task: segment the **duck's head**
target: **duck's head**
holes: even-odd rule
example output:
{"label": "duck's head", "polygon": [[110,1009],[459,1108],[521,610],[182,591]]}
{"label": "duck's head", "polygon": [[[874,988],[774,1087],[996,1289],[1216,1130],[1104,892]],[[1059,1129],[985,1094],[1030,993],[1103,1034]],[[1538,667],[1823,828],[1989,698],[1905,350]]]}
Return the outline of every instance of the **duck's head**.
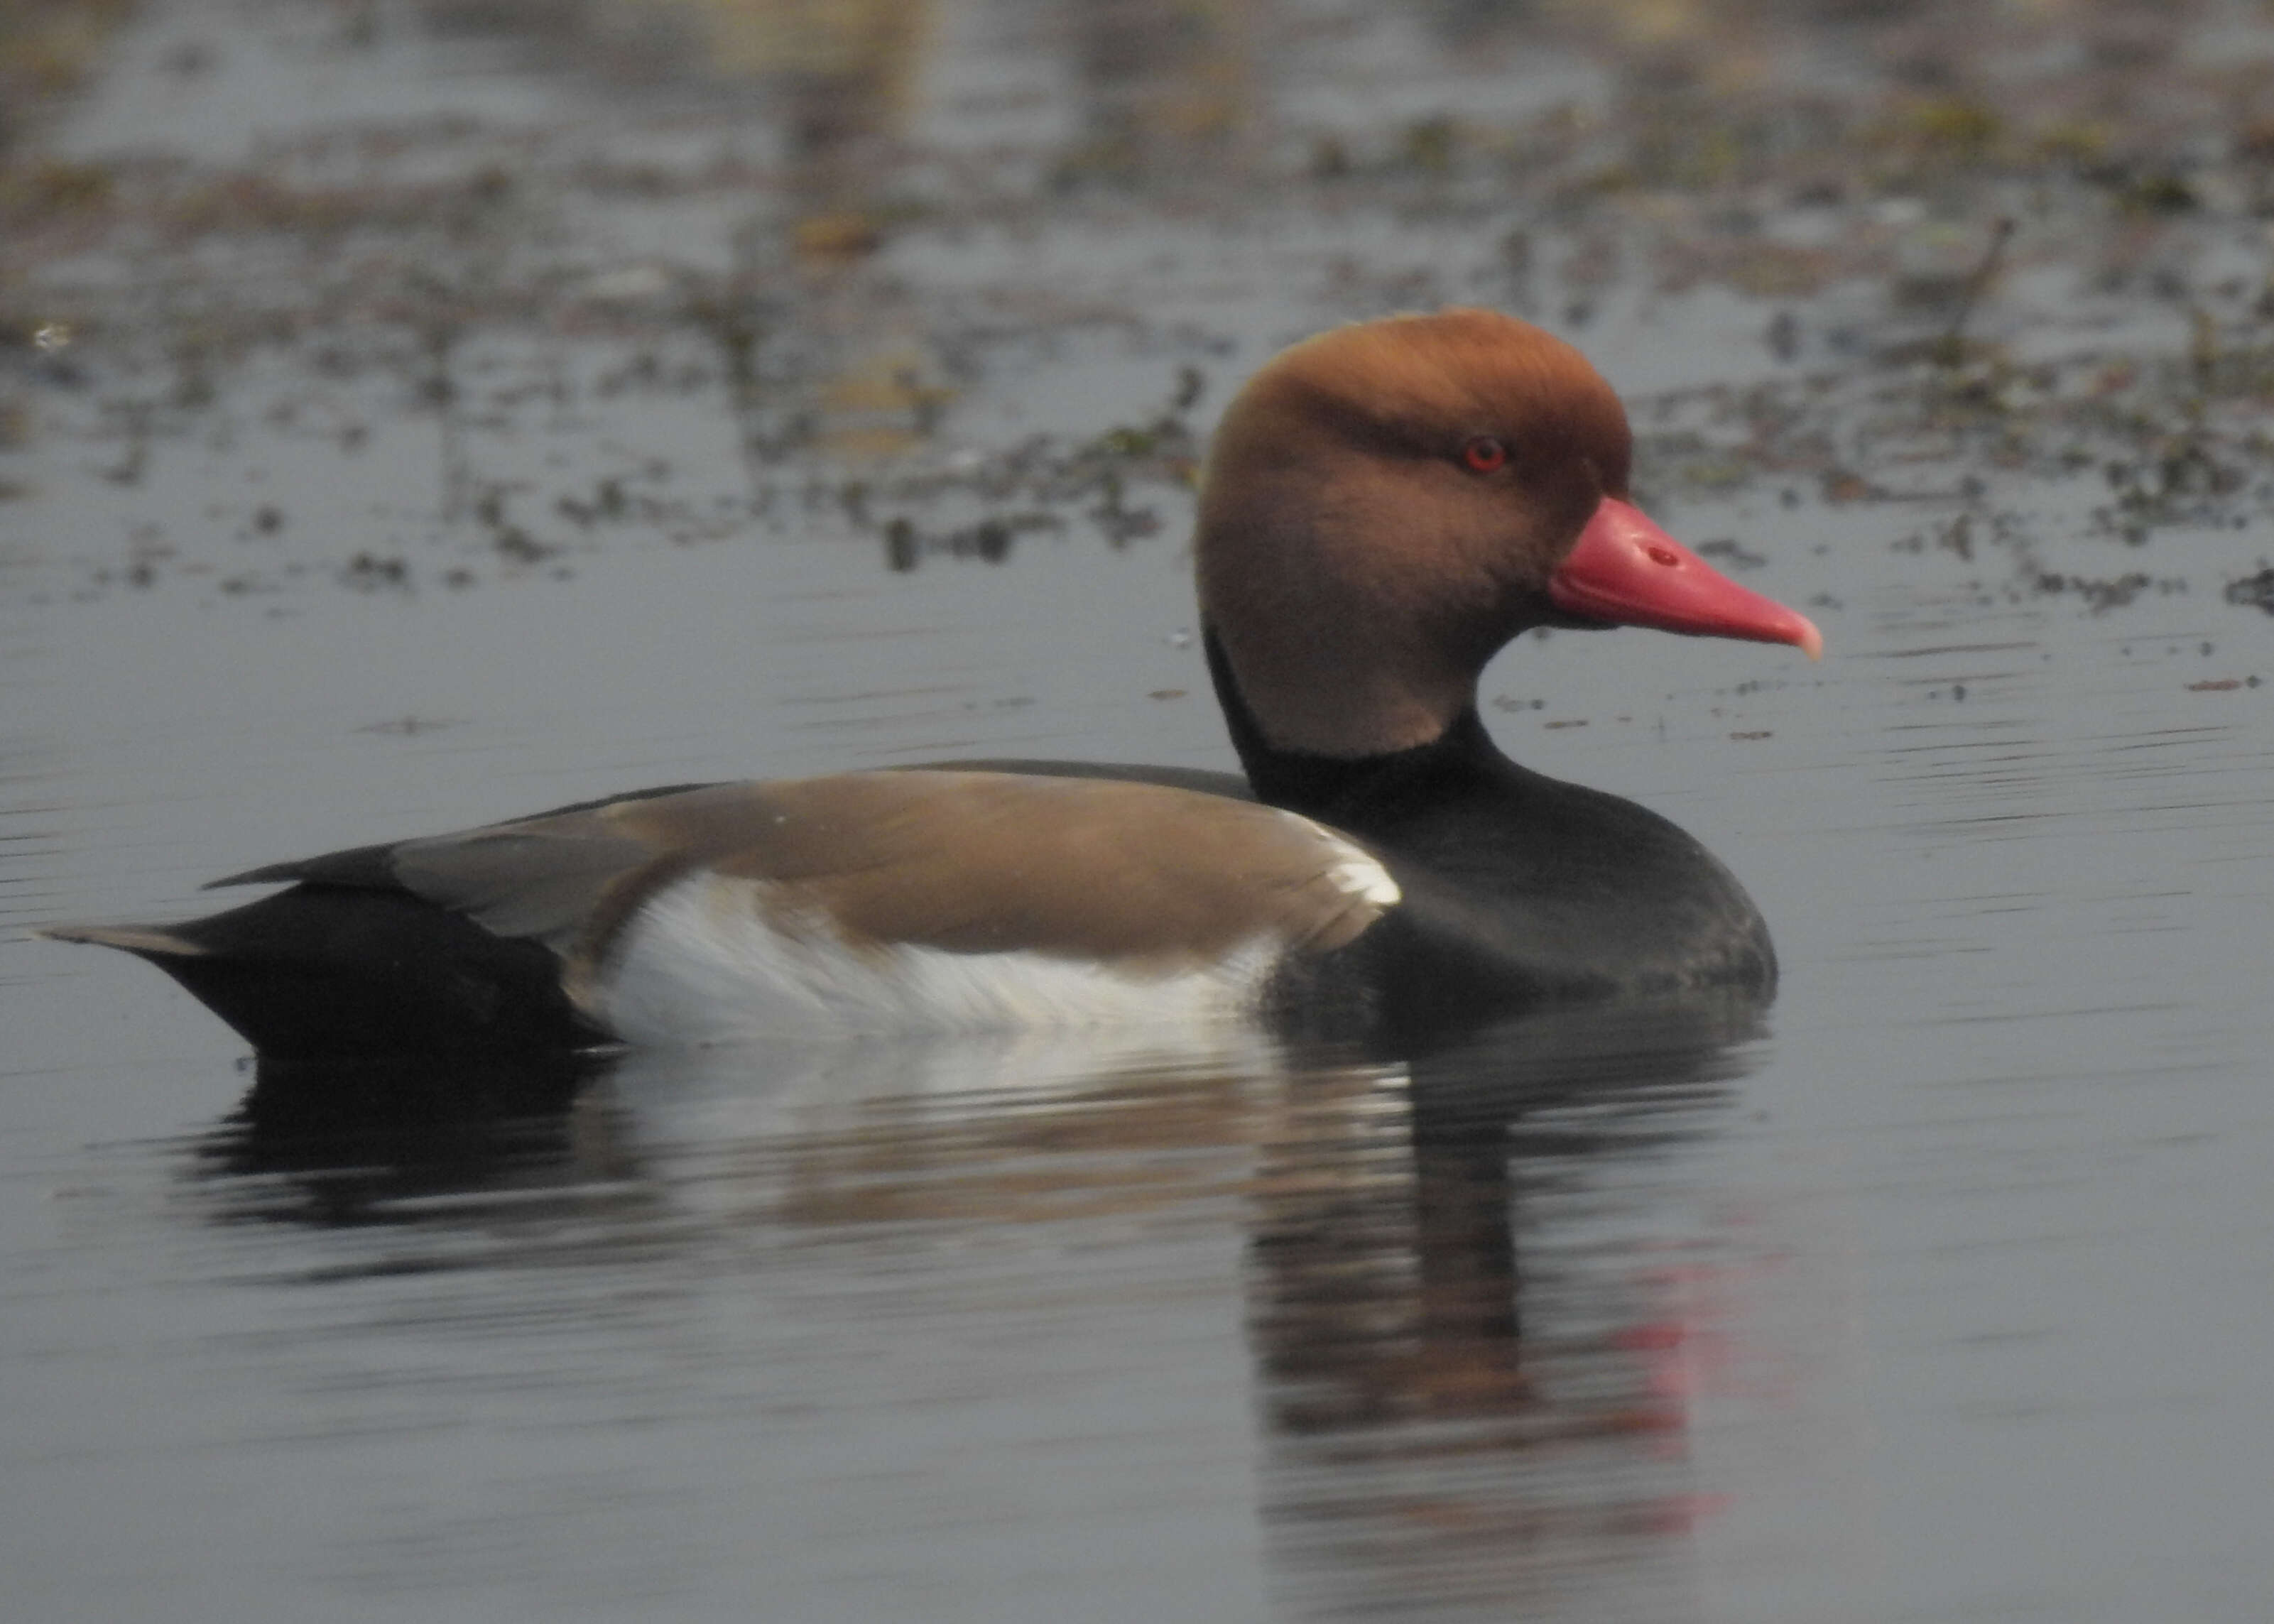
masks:
{"label": "duck's head", "polygon": [[1822,637],[1804,616],[1729,582],[1661,530],[1628,500],[1631,435],[1619,399],[1577,349],[1528,324],[1489,311],[1456,309],[1337,327],[1295,345],[1268,364],[1231,402],[1211,447],[1201,496],[1196,547],[1202,619],[1219,643],[1242,703],[1273,748],[1353,758],[1429,743],[1472,704],[1481,668],[1510,638],[1532,626],[1637,624],[1687,633],[1792,643],[1815,656]]}

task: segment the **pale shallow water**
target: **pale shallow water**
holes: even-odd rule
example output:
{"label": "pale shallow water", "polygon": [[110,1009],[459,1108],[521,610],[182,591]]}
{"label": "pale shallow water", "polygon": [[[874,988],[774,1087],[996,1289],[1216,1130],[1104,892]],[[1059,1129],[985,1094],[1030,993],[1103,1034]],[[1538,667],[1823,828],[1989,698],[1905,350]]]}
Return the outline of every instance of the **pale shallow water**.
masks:
{"label": "pale shallow water", "polygon": [[[1081,496],[996,565],[932,555],[897,573],[877,534],[784,485],[770,519],[705,518],[748,475],[706,390],[589,387],[463,431],[478,469],[561,555],[520,564],[478,515],[443,518],[438,426],[384,364],[346,374],[307,412],[368,417],[352,452],[271,412],[307,384],[291,350],[226,373],[219,407],[157,436],[138,481],[115,481],[96,398],[136,386],[91,338],[84,387],[25,370],[43,431],[0,462],[27,491],[0,506],[0,1565],[23,1617],[992,1620],[2261,1620],[2273,1604],[2274,1404],[2259,1369],[2274,1331],[2274,1008],[2267,996],[2274,771],[2265,616],[2218,592],[2271,550],[2263,511],[2159,530],[2142,553],[2091,533],[2104,485],[1983,468],[1988,507],[1930,466],[1927,501],[1830,501],[1798,476],[1717,490],[1656,469],[1669,527],[1761,555],[1746,581],[1820,613],[1829,658],[1626,633],[1527,641],[1487,675],[1487,719],[1527,763],[1641,799],[1698,832],[1755,891],[1787,963],[1771,1011],[1635,1011],[1520,1025],[1419,1056],[1291,1051],[1232,1035],[870,1044],[633,1057],[591,1078],[415,1078],[449,1101],[509,1088],[500,1112],[341,1113],[350,1079],[254,1079],[232,1036],[142,966],[25,936],[44,921],[189,913],[200,882],[260,861],[491,818],[644,784],[995,753],[1228,765],[1191,629],[1177,486],[1132,483],[1159,529],[1111,545]],[[1278,338],[1352,311],[1279,270],[1390,253],[1379,214],[1265,241],[1131,215],[1031,229],[1034,249],[905,239],[885,251],[956,312],[992,278],[1137,312],[943,324],[973,346],[944,436],[990,455],[1041,426],[1091,435],[1167,400],[1189,364],[1222,390]],[[1630,399],[1773,374],[1760,304],[1716,289],[1606,304],[1581,337]],[[2057,568],[2183,577],[2098,614],[2001,554],[1937,544],[1987,508],[2018,514]],[[671,517],[578,530],[532,493],[577,490],[668,445]],[[516,65],[463,77],[481,117],[533,120],[591,90]],[[633,339],[495,337],[498,377],[602,372]],[[954,11],[945,59],[978,81],[1019,7]],[[210,154],[230,139],[207,102],[167,124],[152,101],[133,135]],[[335,573],[366,549],[410,560],[412,589],[343,590]],[[1193,255],[1160,287],[1107,285],[1142,242]],[[2088,312],[2007,320],[2022,342],[2076,346]],[[135,524],[167,527],[149,587],[124,584]],[[211,28],[260,11],[154,7],[155,26]],[[1396,30],[1368,83],[1408,83]],[[422,49],[390,33],[383,73]]]}

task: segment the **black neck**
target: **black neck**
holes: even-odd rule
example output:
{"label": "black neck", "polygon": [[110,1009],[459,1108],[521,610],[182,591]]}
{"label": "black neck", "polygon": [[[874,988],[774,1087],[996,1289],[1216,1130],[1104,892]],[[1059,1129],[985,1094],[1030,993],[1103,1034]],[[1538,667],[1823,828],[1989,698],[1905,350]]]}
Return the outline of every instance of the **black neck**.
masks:
{"label": "black neck", "polygon": [[1521,772],[1495,746],[1472,704],[1463,710],[1439,737],[1418,747],[1349,759],[1280,748],[1268,740],[1242,693],[1217,635],[1204,628],[1204,646],[1215,688],[1235,748],[1258,799],[1359,832],[1368,832],[1367,811],[1443,798],[1479,778]]}

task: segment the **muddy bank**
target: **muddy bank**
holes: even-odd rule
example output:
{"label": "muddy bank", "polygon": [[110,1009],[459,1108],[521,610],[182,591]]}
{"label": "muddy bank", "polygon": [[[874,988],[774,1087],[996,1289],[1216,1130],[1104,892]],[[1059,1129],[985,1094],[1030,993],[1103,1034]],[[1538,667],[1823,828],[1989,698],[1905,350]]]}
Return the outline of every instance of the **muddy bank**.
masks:
{"label": "muddy bank", "polygon": [[1279,5],[857,8],[400,4],[154,0],[133,11],[53,4],[5,41],[6,71],[44,94],[11,129],[0,181],[0,515],[50,598],[157,590],[267,600],[320,585],[399,593],[556,578],[598,549],[838,535],[893,570],[1048,545],[1176,545],[1212,410],[1271,345],[1323,322],[1465,299],[1525,312],[1590,348],[1635,406],[1645,489],[1661,503],[1752,497],[1826,515],[1833,545],[1897,548],[1923,586],[2070,597],[2089,612],[2180,590],[2216,597],[2261,568],[2274,384],[2274,16],[2246,4]]}

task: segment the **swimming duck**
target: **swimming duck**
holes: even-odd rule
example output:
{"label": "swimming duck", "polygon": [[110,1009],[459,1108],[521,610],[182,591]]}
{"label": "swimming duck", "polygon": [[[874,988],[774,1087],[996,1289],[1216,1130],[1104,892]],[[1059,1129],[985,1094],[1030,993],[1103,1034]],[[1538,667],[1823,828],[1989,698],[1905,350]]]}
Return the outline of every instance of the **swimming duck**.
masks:
{"label": "swimming duck", "polygon": [[1010,760],[652,790],[490,826],[260,868],[215,883],[289,886],[252,904],[184,924],[53,927],[49,936],[119,948],[155,962],[268,1056],[507,1050],[720,1040],[799,1030],[957,1028],[1247,1018],[1299,1028],[1409,1030],[1563,1002],[1725,986],[1766,996],[1777,970],[1765,921],[1737,881],[1690,836],[1638,804],[1525,770],[1495,748],[1476,710],[1480,671],[1503,644],[1529,628],[1626,625],[1791,644],[1817,656],[1821,635],[1803,615],[1730,583],[1656,526],[1630,500],[1630,430],[1617,396],[1577,350],[1531,325],[1485,310],[1454,309],[1336,327],[1278,354],[1232,400],[1211,445],[1199,498],[1195,554],[1206,658],[1245,773]]}

